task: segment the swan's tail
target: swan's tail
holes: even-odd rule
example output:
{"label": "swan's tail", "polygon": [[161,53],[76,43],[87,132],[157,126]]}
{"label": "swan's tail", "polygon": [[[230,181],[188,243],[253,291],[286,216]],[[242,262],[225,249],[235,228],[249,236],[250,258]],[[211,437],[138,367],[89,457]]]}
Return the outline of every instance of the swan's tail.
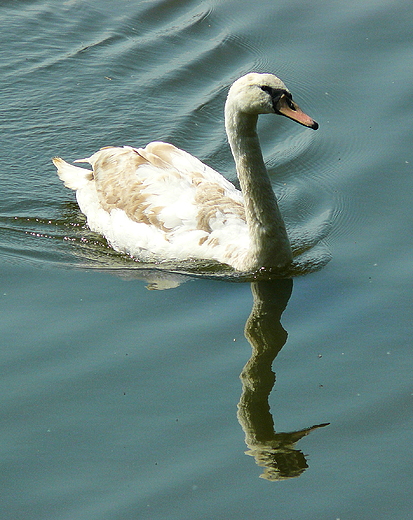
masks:
{"label": "swan's tail", "polygon": [[65,186],[71,189],[76,190],[80,189],[93,179],[93,172],[90,170],[72,165],[68,163],[59,157],[52,158],[52,160],[57,169],[57,173],[61,180],[64,182]]}

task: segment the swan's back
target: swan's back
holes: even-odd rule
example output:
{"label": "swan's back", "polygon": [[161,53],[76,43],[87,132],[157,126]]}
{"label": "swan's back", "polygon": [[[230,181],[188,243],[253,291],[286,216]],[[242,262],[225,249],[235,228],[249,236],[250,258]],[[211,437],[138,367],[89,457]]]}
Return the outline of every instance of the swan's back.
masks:
{"label": "swan's back", "polygon": [[114,248],[143,260],[180,259],[210,259],[235,266],[247,254],[249,241],[242,194],[220,174],[194,157],[170,144],[159,142],[152,142],[144,148],[120,147],[108,147],[100,150],[88,158],[75,162],[88,162],[92,167],[92,171],[70,165],[59,158],[54,160],[59,175],[68,187],[75,189],[81,210],[87,217],[89,227],[105,236]]}

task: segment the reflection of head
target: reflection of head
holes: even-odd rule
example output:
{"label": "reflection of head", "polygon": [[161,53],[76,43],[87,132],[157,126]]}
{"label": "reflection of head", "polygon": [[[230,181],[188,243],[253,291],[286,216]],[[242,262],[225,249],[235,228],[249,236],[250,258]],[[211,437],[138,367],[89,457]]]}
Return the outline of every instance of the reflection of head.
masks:
{"label": "reflection of head", "polygon": [[253,446],[249,445],[250,450],[245,453],[254,457],[257,464],[265,469],[259,477],[271,481],[276,481],[283,480],[300,476],[308,467],[305,457],[301,450],[295,449],[294,444],[304,436],[308,435],[312,430],[329,425],[327,422],[298,431],[287,433],[274,433],[272,439],[265,443],[257,444]]}
{"label": "reflection of head", "polygon": [[300,476],[303,471],[308,467],[305,457],[301,451],[289,448],[283,448],[273,449],[266,446],[259,447],[257,446],[252,450],[247,451],[246,454],[254,456],[256,463],[265,469],[259,477],[271,481],[276,481],[283,480]]}

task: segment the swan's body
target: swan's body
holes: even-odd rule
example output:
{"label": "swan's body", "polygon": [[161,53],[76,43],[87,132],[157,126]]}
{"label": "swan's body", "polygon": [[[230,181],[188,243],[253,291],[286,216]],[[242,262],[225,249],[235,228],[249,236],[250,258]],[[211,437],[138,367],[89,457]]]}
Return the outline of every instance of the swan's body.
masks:
{"label": "swan's body", "polygon": [[306,126],[316,129],[318,125],[298,108],[284,84],[275,75],[251,73],[236,81],[230,89],[225,107],[225,126],[236,164],[241,192],[221,175],[191,155],[167,143],[153,142],[144,148],[110,147],[102,149],[86,159],[75,161],[91,163],[92,171],[70,165],[58,157],[53,160],[59,175],[67,187],[75,190],[81,211],[86,215],[89,228],[105,236],[114,249],[127,253],[134,257],[147,261],[200,259],[217,261],[241,271],[252,271],[262,268],[283,268],[292,262],[291,247],[270,181],[266,171],[256,131],[257,116],[263,113],[277,113],[289,117]]}

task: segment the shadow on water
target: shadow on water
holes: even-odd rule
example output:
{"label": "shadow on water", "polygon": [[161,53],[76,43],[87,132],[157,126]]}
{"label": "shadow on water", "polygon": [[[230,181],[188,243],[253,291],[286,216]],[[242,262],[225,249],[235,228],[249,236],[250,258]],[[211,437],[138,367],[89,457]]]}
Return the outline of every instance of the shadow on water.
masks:
{"label": "shadow on water", "polygon": [[276,433],[268,400],[276,379],[275,374],[272,369],[272,363],[286,342],[288,334],[281,324],[281,316],[286,307],[292,292],[293,282],[290,278],[281,280],[255,282],[251,284],[253,299],[253,307],[245,327],[245,336],[251,345],[252,353],[240,376],[243,388],[238,408],[238,419],[245,433],[245,441],[249,449],[246,453],[254,457],[256,463],[265,469],[260,477],[272,481],[278,481],[300,476],[308,466],[304,454],[294,446],[300,439],[316,429],[328,425],[328,423],[317,424],[298,431]]}

